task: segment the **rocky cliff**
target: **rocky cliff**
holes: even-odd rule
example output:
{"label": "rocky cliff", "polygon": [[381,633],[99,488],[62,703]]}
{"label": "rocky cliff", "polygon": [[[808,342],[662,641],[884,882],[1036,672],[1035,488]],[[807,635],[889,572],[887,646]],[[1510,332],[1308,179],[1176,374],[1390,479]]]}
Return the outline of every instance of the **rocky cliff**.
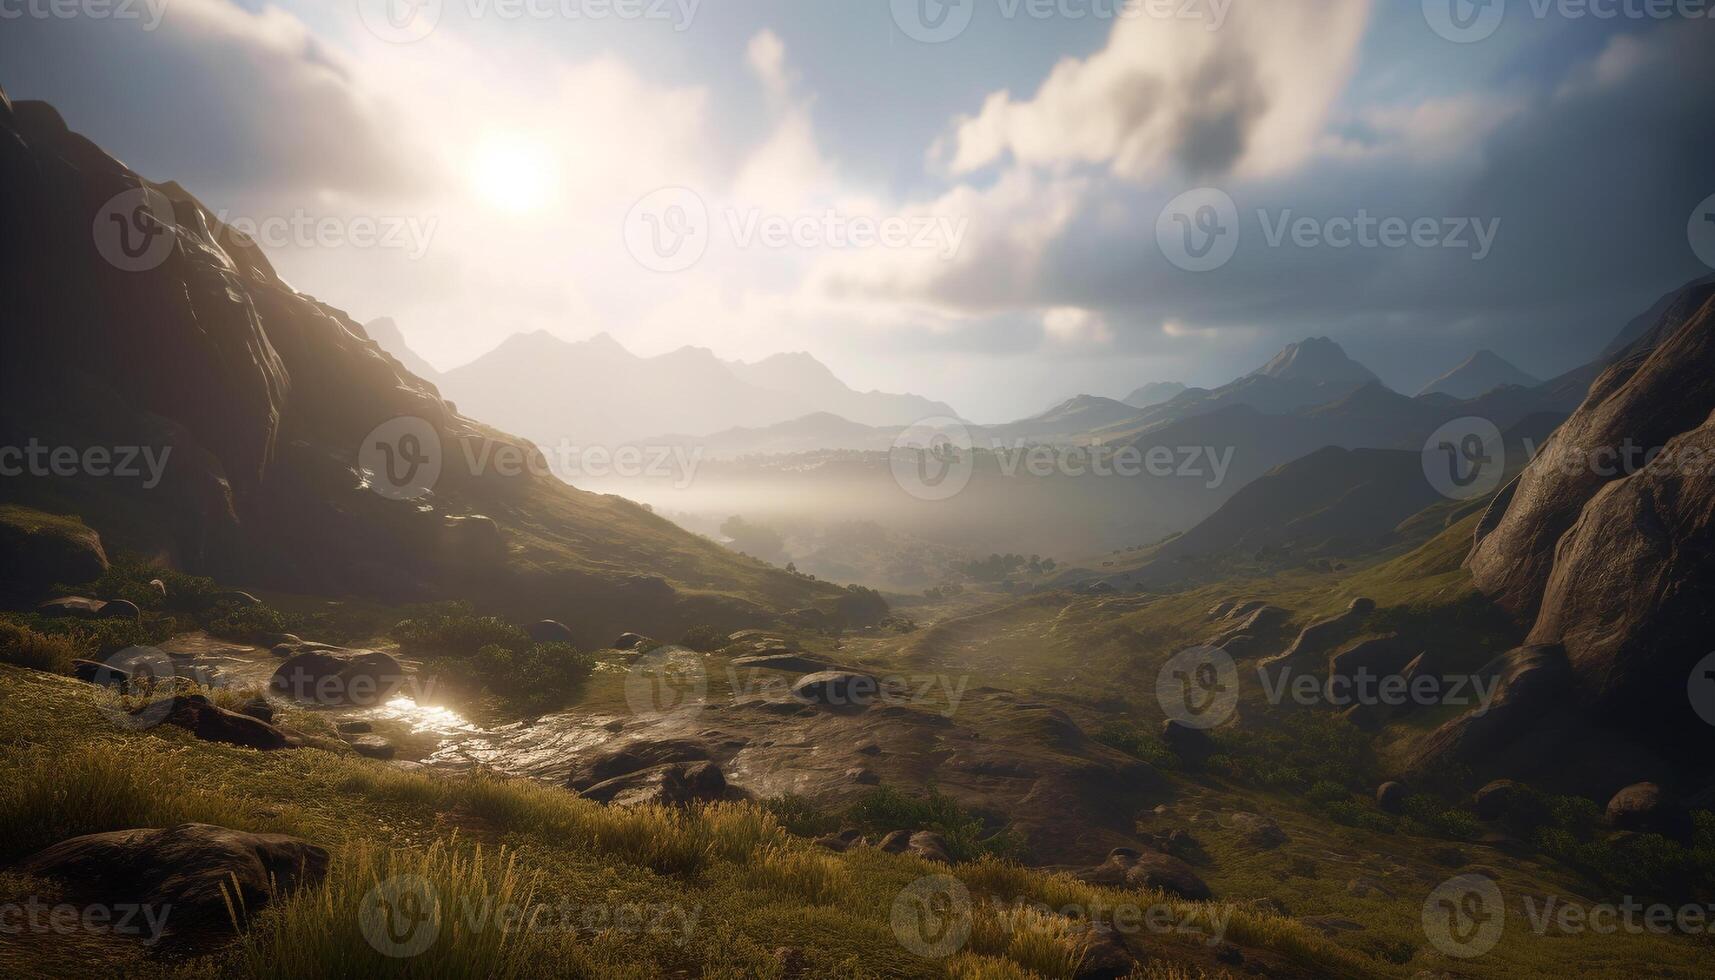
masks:
{"label": "rocky cliff", "polygon": [[[328,595],[352,592],[395,600],[457,595],[485,598],[588,624],[594,638],[631,617],[649,617],[664,636],[679,622],[735,623],[834,601],[833,589],[767,569],[683,532],[628,501],[578,492],[546,476],[534,447],[458,414],[436,391],[379,348],[348,315],[284,283],[257,245],[225,226],[178,184],[148,182],[69,127],[50,105],[0,96],[0,441],[3,447],[75,450],[79,463],[57,468],[48,454],[0,483],[3,498],[81,516],[110,543],[226,579]],[[378,494],[376,464],[362,450],[394,436],[383,424],[398,419],[422,439],[406,445],[440,470],[407,493]],[[86,465],[91,447],[115,456],[129,448],[150,451],[164,463],[156,476]]]}

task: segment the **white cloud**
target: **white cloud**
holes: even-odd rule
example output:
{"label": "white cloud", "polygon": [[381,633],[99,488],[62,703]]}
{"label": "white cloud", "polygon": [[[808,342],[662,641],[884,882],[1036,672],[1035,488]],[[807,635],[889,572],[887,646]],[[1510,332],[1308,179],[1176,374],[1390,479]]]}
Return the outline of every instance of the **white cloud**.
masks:
{"label": "white cloud", "polygon": [[1196,20],[1142,17],[1118,20],[1104,49],[1088,58],[1060,61],[1031,98],[1019,100],[1006,91],[991,93],[976,116],[959,119],[951,139],[939,147],[951,172],[965,175],[1009,157],[1023,165],[1047,169],[1090,164],[1130,179],[1150,179],[1171,166],[1196,174],[1266,175],[1286,170],[1307,158],[1314,149],[1329,110],[1352,71],[1371,7],[1368,0],[1316,0],[1303,3],[1270,2],[1236,5],[1223,28],[1215,32]]}

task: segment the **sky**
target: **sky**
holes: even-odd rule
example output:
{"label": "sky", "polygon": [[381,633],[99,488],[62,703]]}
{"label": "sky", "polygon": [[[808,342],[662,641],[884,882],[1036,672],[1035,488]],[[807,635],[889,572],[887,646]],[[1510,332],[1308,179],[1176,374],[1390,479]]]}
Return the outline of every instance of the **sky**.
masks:
{"label": "sky", "polygon": [[471,360],[515,332],[546,330],[572,341],[606,332],[640,355],[699,345],[730,359],[808,350],[856,388],[923,393],[980,422],[1018,417],[1080,392],[1119,397],[1150,380],[1219,385],[1306,336],[1328,336],[1407,394],[1484,347],[1545,378],[1584,363],[1654,298],[1715,266],[1715,168],[1715,5],[1696,0],[1036,0],[180,0],[0,0],[0,83],[12,97],[50,100],[74,127],[153,180],[175,179],[231,224],[250,226],[291,284],[363,320],[392,316],[413,348],[443,369]]}

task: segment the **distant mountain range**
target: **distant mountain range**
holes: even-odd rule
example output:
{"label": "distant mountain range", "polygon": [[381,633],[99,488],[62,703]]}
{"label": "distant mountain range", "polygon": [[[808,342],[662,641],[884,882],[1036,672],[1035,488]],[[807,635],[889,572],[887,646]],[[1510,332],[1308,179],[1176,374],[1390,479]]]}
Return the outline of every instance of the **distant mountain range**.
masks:
{"label": "distant mountain range", "polygon": [[1454,369],[1436,379],[1419,391],[1419,395],[1440,393],[1463,399],[1478,397],[1503,386],[1536,387],[1542,381],[1526,373],[1490,350],[1481,350]]}
{"label": "distant mountain range", "polygon": [[[828,415],[855,426],[904,426],[927,417],[956,415],[951,406],[914,395],[854,391],[808,353],[782,353],[754,363],[722,360],[705,348],[687,347],[655,357],[635,356],[605,332],[582,342],[570,342],[544,331],[514,335],[488,353],[459,368],[425,377],[416,368],[432,369],[406,345],[395,324],[385,319],[369,324],[371,338],[415,373],[432,382],[464,412],[480,416],[545,445],[614,446],[674,432],[702,436],[734,429],[759,429],[811,416]],[[800,427],[813,433],[817,422]]]}
{"label": "distant mountain range", "polygon": [[1166,402],[1184,392],[1187,386],[1178,382],[1150,382],[1136,389],[1121,401],[1134,408],[1145,409]]}

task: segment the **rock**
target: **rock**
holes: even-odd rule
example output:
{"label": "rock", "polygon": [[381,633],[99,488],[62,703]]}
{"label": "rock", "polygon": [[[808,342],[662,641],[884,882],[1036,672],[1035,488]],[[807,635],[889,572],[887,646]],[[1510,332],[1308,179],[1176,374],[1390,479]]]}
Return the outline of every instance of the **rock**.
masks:
{"label": "rock", "polygon": [[792,687],[792,695],[802,702],[835,707],[869,705],[877,699],[880,693],[880,682],[871,675],[847,671],[820,671],[799,679]]}
{"label": "rock", "polygon": [[1217,603],[1208,610],[1206,618],[1212,621],[1224,617],[1236,604],[1237,600],[1228,598]]}
{"label": "rock", "polygon": [[614,649],[626,651],[639,649],[649,642],[647,638],[637,633],[628,632],[621,635],[614,643]]}
{"label": "rock", "polygon": [[163,598],[167,596],[167,587],[164,581],[159,578],[149,580],[148,586]]}
{"label": "rock", "polygon": [[682,806],[694,803],[718,801],[724,797],[727,785],[720,767],[711,761],[665,764],[625,774],[597,784],[581,791],[579,795],[597,802],[620,807],[647,805]]}
{"label": "rock", "polygon": [[268,751],[289,748],[294,745],[283,732],[268,723],[248,715],[226,710],[210,702],[203,695],[189,695],[175,698],[164,720],[168,723],[188,730],[199,739]]}
{"label": "rock", "polygon": [[947,842],[943,836],[937,832],[924,830],[912,833],[908,840],[906,852],[924,859],[949,864],[953,863]]}
{"label": "rock", "polygon": [[779,976],[784,980],[796,980],[804,975],[808,967],[808,959],[803,950],[797,947],[782,946],[773,949],[772,956],[779,968]]}
{"label": "rock", "polygon": [[563,624],[552,620],[542,620],[525,627],[525,631],[532,641],[537,644],[556,643],[572,644],[574,640],[571,630]]}
{"label": "rock", "polygon": [[832,665],[824,661],[805,655],[787,652],[772,654],[743,656],[731,660],[731,666],[748,669],[766,669],[797,673],[814,673],[829,670]]}
{"label": "rock", "polygon": [[105,601],[83,597],[68,597],[41,603],[35,608],[38,614],[48,618],[70,618],[87,620],[113,618],[136,620],[141,615],[137,605],[125,600]]}
{"label": "rock", "polygon": [[878,785],[881,781],[879,775],[872,770],[862,767],[847,769],[844,776],[850,781],[860,785]]}
{"label": "rock", "polygon": [[1497,669],[1500,677],[1486,712],[1480,706],[1446,722],[1422,741],[1414,764],[1428,768],[1447,763],[1469,764],[1492,757],[1506,748],[1544,716],[1563,706],[1570,692],[1573,678],[1564,650],[1557,646],[1520,647],[1503,655],[1497,664],[1481,672]]}
{"label": "rock", "polygon": [[[834,834],[825,835],[814,839],[812,843],[826,849],[838,852],[844,852],[863,843],[863,838],[861,832],[855,829],[846,829]],[[903,852],[905,846],[901,845],[894,853]],[[889,835],[890,839],[895,835]],[[895,832],[901,834],[905,832]]]}
{"label": "rock", "polygon": [[1510,486],[1502,490],[1480,521],[1468,565],[1478,588],[1531,627],[1527,643],[1563,647],[1587,711],[1609,728],[1643,736],[1668,753],[1708,738],[1709,726],[1687,702],[1687,675],[1709,651],[1707,597],[1715,588],[1715,564],[1709,563],[1715,483],[1708,478],[1710,453],[1715,452],[1715,277],[1704,276],[1665,298],[1639,322],[1644,334],[1616,355],[1589,389],[1586,399]]}
{"label": "rock", "polygon": [[652,741],[634,741],[602,750],[579,759],[567,781],[569,787],[582,790],[631,773],[667,764],[700,762],[712,759],[708,745],[700,740],[681,738]]}
{"label": "rock", "polygon": [[1397,814],[1402,812],[1405,800],[1408,795],[1408,789],[1403,783],[1396,781],[1391,781],[1380,784],[1375,793],[1375,800],[1379,808],[1386,812]]}
{"label": "rock", "polygon": [[1394,893],[1384,885],[1374,879],[1360,876],[1349,881],[1347,887],[1347,893],[1359,898],[1378,898],[1391,899],[1395,897]]}
{"label": "rock", "polygon": [[271,687],[297,700],[325,704],[375,705],[385,701],[405,683],[405,669],[390,655],[376,651],[338,651],[312,648],[285,658],[269,682]]}
{"label": "rock", "polygon": [[767,640],[778,639],[775,635],[766,630],[758,629],[747,629],[734,632],[728,635],[728,641],[735,643],[750,640]]}
{"label": "rock", "polygon": [[369,734],[359,734],[346,739],[347,744],[359,755],[369,758],[381,760],[390,760],[396,755],[396,749],[394,745],[380,736]]}
{"label": "rock", "polygon": [[33,598],[46,594],[56,585],[86,583],[101,576],[109,566],[99,535],[75,519],[42,514],[33,520],[37,512],[26,512],[23,518],[16,520],[0,518],[0,551],[7,559],[0,567],[0,579],[25,597]]}
{"label": "rock", "polygon": [[360,720],[339,722],[336,727],[338,732],[343,735],[369,734],[374,730],[371,722]]}
{"label": "rock", "polygon": [[123,688],[130,683],[130,674],[125,670],[99,662],[75,658],[72,662],[73,676],[84,682],[101,686]]}
{"label": "rock", "polygon": [[32,875],[60,880],[79,901],[99,902],[106,905],[139,904],[172,910],[167,924],[176,930],[192,927],[225,927],[229,921],[227,894],[234,892],[232,904],[253,914],[273,899],[319,883],[327,872],[329,857],[326,849],[286,835],[249,833],[206,824],[186,823],[163,829],[135,829],[88,835],[65,840],[23,860],[22,869]]}
{"label": "rock", "polygon": [[1106,887],[1155,889],[1177,897],[1193,900],[1207,900],[1212,896],[1209,888],[1195,873],[1187,863],[1173,856],[1153,851],[1141,851],[1131,848],[1114,848],[1103,864],[1075,875],[1081,880]]}
{"label": "rock", "polygon": [[1273,819],[1258,814],[1241,812],[1231,815],[1232,827],[1240,832],[1242,844],[1262,850],[1272,849],[1288,842],[1289,838]]}
{"label": "rock", "polygon": [[1371,600],[1361,598],[1352,600],[1346,611],[1332,617],[1312,623],[1301,630],[1296,639],[1276,661],[1320,666],[1326,656],[1357,633],[1364,621],[1373,612],[1375,603]]}
{"label": "rock", "polygon": [[1400,675],[1409,663],[1422,652],[1420,647],[1396,634],[1389,634],[1362,642],[1332,657],[1328,663],[1329,677],[1339,676],[1355,680],[1361,677],[1376,678]]}
{"label": "rock", "polygon": [[880,850],[889,853],[903,853],[908,849],[912,832],[904,830],[892,831],[884,836],[878,846]]}
{"label": "rock", "polygon": [[1639,781],[1616,792],[1606,806],[1605,819],[1609,826],[1619,830],[1661,834],[1673,838],[1684,839],[1689,837],[1691,823],[1688,813],[1672,801],[1657,783]]}
{"label": "rock", "polygon": [[258,696],[247,702],[239,709],[240,713],[267,723],[273,723],[275,712],[271,704],[263,697]]}
{"label": "rock", "polygon": [[1092,920],[1083,925],[1078,936],[1078,946],[1082,954],[1073,976],[1074,980],[1117,980],[1132,976],[1139,963],[1111,924]]}
{"label": "rock", "polygon": [[1486,784],[1477,791],[1474,798],[1474,810],[1479,819],[1487,821],[1497,820],[1504,816],[1520,798],[1523,792],[1523,787],[1514,781],[1507,779],[1497,779]]}
{"label": "rock", "polygon": [[1164,720],[1161,729],[1161,738],[1168,748],[1179,755],[1194,758],[1203,758],[1214,752],[1215,744],[1207,732],[1171,718]]}

